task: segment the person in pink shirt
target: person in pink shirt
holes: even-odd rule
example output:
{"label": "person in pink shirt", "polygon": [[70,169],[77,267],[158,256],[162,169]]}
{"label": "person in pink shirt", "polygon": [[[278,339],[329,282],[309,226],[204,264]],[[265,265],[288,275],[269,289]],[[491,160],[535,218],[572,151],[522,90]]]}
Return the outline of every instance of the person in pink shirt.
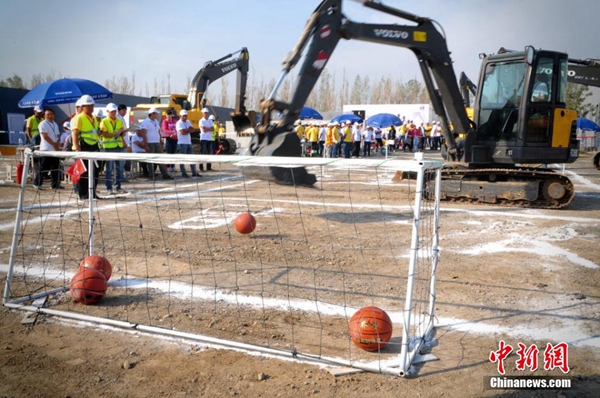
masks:
{"label": "person in pink shirt", "polygon": [[[177,121],[175,118],[175,114],[173,110],[169,110],[166,115],[166,118],[162,120],[161,127],[161,137],[165,139],[165,145],[166,153],[171,154],[175,154],[177,151],[178,138],[176,129],[176,125]],[[174,164],[168,164],[168,172],[175,172]]]}

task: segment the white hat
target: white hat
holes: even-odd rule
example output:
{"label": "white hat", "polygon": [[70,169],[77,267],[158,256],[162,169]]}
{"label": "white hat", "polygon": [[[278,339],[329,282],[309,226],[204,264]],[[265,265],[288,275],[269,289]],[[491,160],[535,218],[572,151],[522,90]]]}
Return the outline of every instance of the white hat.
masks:
{"label": "white hat", "polygon": [[209,109],[207,108],[203,108],[201,112],[204,113],[210,113]]}
{"label": "white hat", "polygon": [[341,124],[337,121],[333,123],[334,126],[338,126]]}
{"label": "white hat", "polygon": [[70,130],[70,123],[71,122],[67,121],[63,123],[63,129],[68,130]]}
{"label": "white hat", "polygon": [[346,121],[345,124],[346,125],[351,125],[351,122],[350,121]]}
{"label": "white hat", "polygon": [[354,126],[359,126],[359,124],[360,123],[356,122],[355,121]]}
{"label": "white hat", "polygon": [[96,103],[90,95],[84,95],[76,102],[76,106],[94,105]]}
{"label": "white hat", "polygon": [[117,111],[118,109],[117,105],[113,103],[109,103],[108,105],[107,103],[106,110],[108,112]]}
{"label": "white hat", "polygon": [[41,112],[44,112],[44,110],[42,106],[38,105],[36,106],[35,106],[33,110],[35,110],[33,111],[37,113]]}
{"label": "white hat", "polygon": [[104,114],[102,110],[100,109],[95,109],[93,113],[93,115],[97,117],[102,118],[104,117]]}
{"label": "white hat", "polygon": [[151,114],[160,114],[160,113],[157,109],[153,107],[154,108],[150,108],[148,111],[149,116]]}
{"label": "white hat", "polygon": [[215,120],[215,116],[214,115],[210,115],[209,118],[209,120]]}
{"label": "white hat", "polygon": [[181,116],[188,115],[188,114],[187,110],[183,109],[181,111],[180,109],[179,115]]}

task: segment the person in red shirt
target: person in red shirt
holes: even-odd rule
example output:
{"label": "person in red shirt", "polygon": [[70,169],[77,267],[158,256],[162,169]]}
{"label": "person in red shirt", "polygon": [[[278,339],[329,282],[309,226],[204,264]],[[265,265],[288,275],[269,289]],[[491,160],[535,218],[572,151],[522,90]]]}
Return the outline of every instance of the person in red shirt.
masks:
{"label": "person in red shirt", "polygon": [[[176,125],[177,121],[175,118],[175,114],[173,110],[168,110],[165,118],[161,121],[161,137],[165,139],[165,145],[166,153],[171,154],[175,154],[177,151],[178,138],[176,129]],[[168,164],[168,172],[175,172],[174,164]]]}

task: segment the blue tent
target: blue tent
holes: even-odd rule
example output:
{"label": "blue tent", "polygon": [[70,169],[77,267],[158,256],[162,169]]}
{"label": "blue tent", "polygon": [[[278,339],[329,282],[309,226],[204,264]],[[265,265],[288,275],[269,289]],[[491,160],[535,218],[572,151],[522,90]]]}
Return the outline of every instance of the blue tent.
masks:
{"label": "blue tent", "polygon": [[82,95],[87,94],[91,96],[94,100],[110,99],[114,96],[109,90],[97,83],[86,79],[72,79],[64,78],[53,81],[40,84],[32,89],[19,101],[18,106],[21,108],[33,107],[37,105],[43,106],[73,103],[77,101]]}
{"label": "blue tent", "polygon": [[581,117],[577,119],[577,128],[583,130],[597,131],[596,132],[600,131],[600,126],[591,120],[584,118]]}
{"label": "blue tent", "polygon": [[304,107],[303,107],[299,115],[299,119],[318,119],[322,121],[323,117],[319,112],[312,108],[306,106]]}
{"label": "blue tent", "polygon": [[352,123],[362,123],[363,119],[356,115],[351,113],[347,114],[342,114],[332,118],[330,122],[333,123],[335,122],[342,123],[349,121]]}
{"label": "blue tent", "polygon": [[395,115],[387,113],[380,113],[369,117],[366,121],[367,126],[378,128],[384,128],[389,127],[393,125],[396,126],[402,126],[402,121]]}

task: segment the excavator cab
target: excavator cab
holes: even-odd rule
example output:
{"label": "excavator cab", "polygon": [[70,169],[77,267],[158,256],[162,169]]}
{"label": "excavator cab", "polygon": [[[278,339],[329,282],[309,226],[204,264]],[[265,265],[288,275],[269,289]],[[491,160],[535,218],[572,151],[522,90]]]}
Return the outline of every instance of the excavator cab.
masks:
{"label": "excavator cab", "polygon": [[471,165],[504,165],[527,164],[572,163],[578,158],[579,147],[576,137],[576,112],[566,108],[566,96],[568,57],[565,53],[538,50],[528,47],[522,52],[502,50],[497,54],[485,57],[482,62],[479,85],[474,112],[474,120],[478,128],[467,137],[465,145],[465,161]]}

